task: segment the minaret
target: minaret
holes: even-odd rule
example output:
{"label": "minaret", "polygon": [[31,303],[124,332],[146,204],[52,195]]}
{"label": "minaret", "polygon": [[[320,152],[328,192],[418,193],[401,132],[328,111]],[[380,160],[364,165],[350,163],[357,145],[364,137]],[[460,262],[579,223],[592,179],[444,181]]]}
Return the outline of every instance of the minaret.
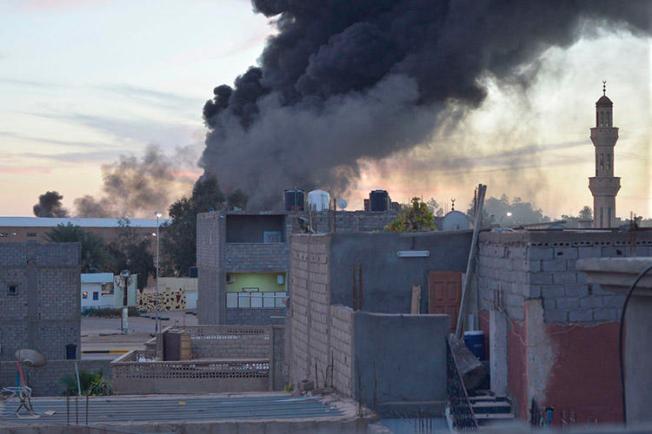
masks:
{"label": "minaret", "polygon": [[594,215],[593,228],[610,228],[615,226],[616,210],[615,198],[620,188],[620,178],[614,176],[614,148],[618,138],[618,128],[613,127],[613,103],[606,95],[606,82],[603,82],[603,94],[596,103],[596,126],[591,129],[591,139],[595,148],[595,176],[589,178],[589,187],[594,199],[593,213]]}

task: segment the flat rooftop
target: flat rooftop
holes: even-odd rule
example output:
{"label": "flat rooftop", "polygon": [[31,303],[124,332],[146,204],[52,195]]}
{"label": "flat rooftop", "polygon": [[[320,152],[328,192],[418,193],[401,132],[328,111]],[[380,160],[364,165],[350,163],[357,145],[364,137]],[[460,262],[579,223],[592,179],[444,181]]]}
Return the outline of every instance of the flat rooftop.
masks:
{"label": "flat rooftop", "polygon": [[[55,227],[59,225],[66,225],[71,224],[75,226],[90,228],[115,228],[120,227],[120,219],[116,218],[83,218],[79,217],[61,218],[31,217],[14,217],[0,216],[0,227],[27,227],[40,228]],[[129,225],[134,228],[156,228],[157,223],[156,219],[143,219],[135,218],[129,220]],[[158,222],[162,225],[168,221],[167,219],[162,219]]]}
{"label": "flat rooftop", "polygon": [[[163,395],[90,397],[88,407],[88,424],[144,423],[151,422],[181,423],[185,422],[238,420],[239,421],[290,420],[331,418],[338,419],[354,417],[353,405],[342,405],[341,401],[330,403],[317,397],[296,397],[286,393],[258,393],[252,394]],[[42,415],[39,419],[18,418],[14,413],[19,404],[16,399],[0,402],[0,427],[30,425],[64,425],[68,422],[86,424],[86,398],[81,396],[76,404],[75,396],[70,398],[68,411],[65,397],[49,397],[32,399],[35,411]],[[51,417],[42,414],[47,411],[55,411]]]}

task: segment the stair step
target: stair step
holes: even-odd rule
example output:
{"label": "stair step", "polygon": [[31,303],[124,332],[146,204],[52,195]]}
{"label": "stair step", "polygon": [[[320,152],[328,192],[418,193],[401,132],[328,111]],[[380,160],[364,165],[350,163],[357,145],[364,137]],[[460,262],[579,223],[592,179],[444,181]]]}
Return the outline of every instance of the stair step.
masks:
{"label": "stair step", "polygon": [[474,413],[478,414],[481,413],[490,413],[494,414],[501,413],[511,413],[513,407],[508,403],[476,403],[471,405],[473,409]]}
{"label": "stair step", "polygon": [[475,414],[475,418],[479,421],[483,421],[501,420],[501,421],[514,419],[514,415],[511,413],[482,413],[478,414]]}
{"label": "stair step", "polygon": [[472,402],[481,401],[504,402],[510,402],[510,398],[503,396],[492,396],[480,395],[478,396],[470,396],[468,400]]}

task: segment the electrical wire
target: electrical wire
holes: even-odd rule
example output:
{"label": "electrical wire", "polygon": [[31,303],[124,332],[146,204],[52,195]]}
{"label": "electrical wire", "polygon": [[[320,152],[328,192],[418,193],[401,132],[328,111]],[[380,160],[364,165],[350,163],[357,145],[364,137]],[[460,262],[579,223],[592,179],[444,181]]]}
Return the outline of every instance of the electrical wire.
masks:
{"label": "electrical wire", "polygon": [[620,370],[620,377],[622,392],[622,405],[623,415],[625,426],[627,423],[626,391],[625,377],[624,354],[624,328],[626,311],[630,300],[637,285],[640,281],[648,272],[652,271],[652,264],[640,272],[635,280],[629,289],[623,305],[620,321],[619,334],[619,348]]}

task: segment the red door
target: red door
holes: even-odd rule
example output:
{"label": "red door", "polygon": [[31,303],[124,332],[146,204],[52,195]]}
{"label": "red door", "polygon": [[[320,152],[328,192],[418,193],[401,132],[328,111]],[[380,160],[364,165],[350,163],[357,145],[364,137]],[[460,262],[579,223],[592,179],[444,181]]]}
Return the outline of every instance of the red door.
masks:
{"label": "red door", "polygon": [[450,317],[451,331],[455,330],[461,297],[462,277],[462,272],[436,271],[431,271],[428,275],[428,313],[433,314],[448,314]]}

